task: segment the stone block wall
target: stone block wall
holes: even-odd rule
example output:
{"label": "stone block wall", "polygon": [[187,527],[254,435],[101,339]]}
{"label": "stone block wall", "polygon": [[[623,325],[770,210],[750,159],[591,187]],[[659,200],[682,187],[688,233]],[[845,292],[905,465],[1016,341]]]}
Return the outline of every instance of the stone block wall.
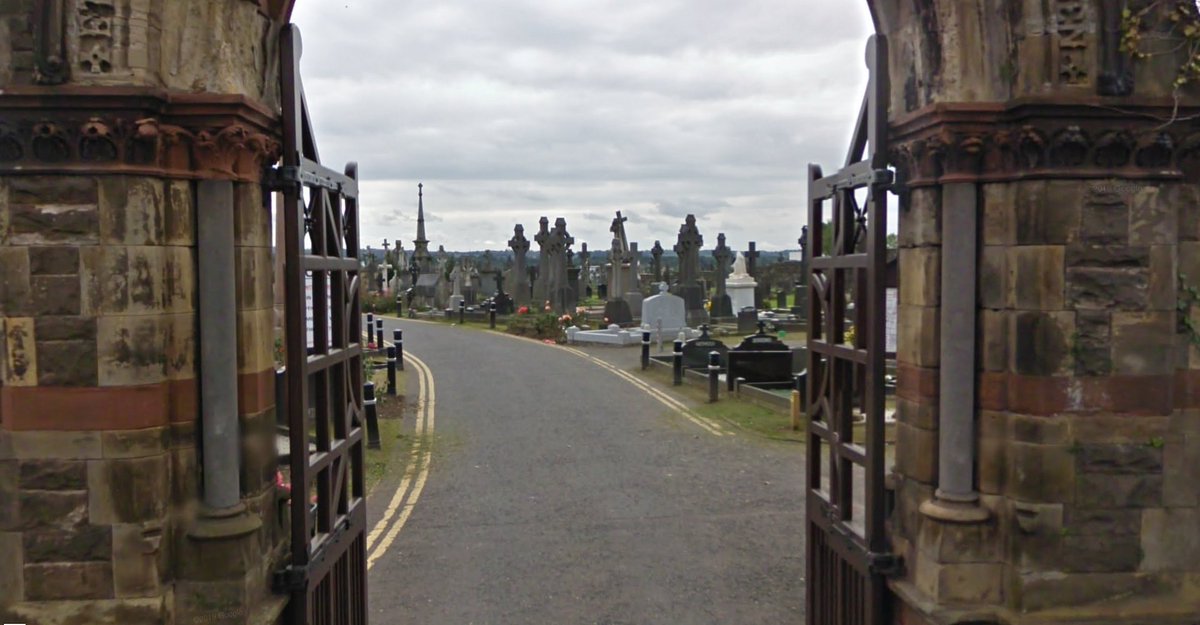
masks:
{"label": "stone block wall", "polygon": [[[197,446],[196,297],[193,183],[127,176],[65,177],[0,177],[0,371],[0,588],[0,613],[17,622],[53,623],[78,618],[116,622],[171,623],[176,607],[175,588],[179,577],[195,577],[194,542],[188,536],[199,493]],[[239,310],[239,406],[244,425],[243,496],[264,525],[252,541],[253,592],[265,597],[272,565],[281,560],[285,530],[273,478],[275,470],[270,222],[256,183],[242,183],[236,196]]]}
{"label": "stone block wall", "polygon": [[[1167,54],[1134,62],[1121,54],[1117,4],[1086,0],[1056,0],[1027,2],[869,0],[880,31],[889,36],[893,161],[905,185],[900,213],[901,279],[897,393],[896,506],[888,523],[894,547],[905,559],[905,573],[892,580],[898,623],[1134,623],[1191,624],[1200,610],[1199,442],[1200,372],[1196,293],[1200,286],[1200,130],[1193,117],[1200,107],[1195,84],[1175,93],[1171,83],[1181,58]],[[973,236],[977,247],[976,372],[974,414],[939,415],[939,345],[937,272],[955,262],[939,253],[948,238]],[[944,454],[969,454],[976,461],[973,484],[986,520],[937,512],[938,458]],[[971,206],[947,206],[944,189],[964,182],[976,188],[977,233],[949,232],[942,228],[946,210],[972,210]],[[939,426],[972,422],[976,441],[972,449],[939,450]]]}
{"label": "stone block wall", "polygon": [[[890,523],[895,547],[906,559],[907,574],[897,583],[905,623],[956,622],[985,615],[987,623],[1191,622],[1200,607],[1200,446],[1200,375],[1199,302],[1191,292],[1200,287],[1200,183],[1105,180],[1039,180],[981,184],[978,279],[977,488],[990,519],[980,524],[954,524],[928,518],[919,511],[937,487],[937,326],[926,319],[937,311],[938,293],[927,284],[940,236],[957,236],[940,231],[935,187],[914,189],[900,223],[901,283],[896,470],[897,506]],[[910,607],[922,602],[938,606],[929,614]]]}
{"label": "stone block wall", "polygon": [[[291,0],[222,0],[191,2],[132,0],[0,0],[0,615],[6,621],[40,623],[97,622],[273,622],[284,600],[268,591],[270,576],[285,556],[285,511],[275,487],[274,378],[270,215],[262,203],[259,175],[277,157],[278,35],[290,12]],[[237,405],[241,426],[240,503],[247,508],[235,532],[213,530],[203,505],[198,380],[197,184],[199,179],[234,180],[237,317]]]}
{"label": "stone block wall", "polygon": [[[194,232],[191,182],[104,175],[96,178],[16,177],[0,181],[0,300],[3,326],[0,404],[2,495],[7,501],[3,560],[10,569],[9,599],[26,602],[19,613],[38,623],[63,608],[44,601],[156,600],[161,610],[172,575],[171,546],[185,543],[187,514],[197,497]],[[260,543],[263,551],[278,552],[282,530],[274,489],[274,416],[269,215],[262,206],[258,184],[243,183],[236,196],[240,324],[240,405],[246,430],[243,490],[257,513],[268,519]],[[265,591],[268,572],[262,572],[258,590]],[[80,602],[71,610],[99,609]],[[279,561],[274,552],[265,562]]]}

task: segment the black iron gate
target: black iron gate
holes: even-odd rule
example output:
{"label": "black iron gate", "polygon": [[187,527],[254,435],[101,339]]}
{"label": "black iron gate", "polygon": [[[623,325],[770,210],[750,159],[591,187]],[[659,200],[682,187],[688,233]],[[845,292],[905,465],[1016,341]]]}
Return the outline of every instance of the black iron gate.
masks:
{"label": "black iron gate", "polygon": [[291,505],[291,563],[276,579],[290,594],[287,622],[296,625],[366,625],[366,599],[365,498],[364,465],[362,326],[359,297],[359,231],[357,166],[351,162],[342,174],[320,164],[299,72],[301,41],[297,27],[290,25],[282,33],[281,56],[283,123],[283,162],[270,176],[272,187],[282,193],[286,242],[284,267],[287,365],[285,404],[290,443]]}
{"label": "black iron gate", "polygon": [[[805,248],[810,275],[807,397],[809,401],[807,484],[807,622],[811,625],[883,625],[888,617],[887,592],[884,577],[900,565],[890,550],[885,532],[884,451],[885,264],[887,191],[893,179],[887,167],[887,106],[889,94],[886,38],[876,34],[868,44],[866,57],[871,76],[844,168],[826,177],[818,165],[809,165],[808,237]],[[832,227],[832,249],[823,249],[824,228]],[[856,192],[865,191],[865,204],[860,207]],[[856,421],[866,433],[855,438]]]}

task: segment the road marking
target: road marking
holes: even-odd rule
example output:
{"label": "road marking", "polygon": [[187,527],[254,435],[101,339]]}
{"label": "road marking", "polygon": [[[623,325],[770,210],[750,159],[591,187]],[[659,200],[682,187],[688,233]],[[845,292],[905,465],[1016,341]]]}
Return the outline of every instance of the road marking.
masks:
{"label": "road marking", "polygon": [[414,433],[414,444],[411,451],[409,464],[399,486],[380,520],[374,525],[367,537],[367,565],[368,571],[393,543],[408,520],[426,484],[431,463],[432,451],[429,444],[429,436],[435,431],[435,417],[436,389],[431,370],[422,360],[407,352],[403,356],[418,371],[418,385],[419,407]]}
{"label": "road marking", "polygon": [[628,372],[622,370],[603,360],[590,355],[583,351],[575,348],[554,345],[558,348],[590,361],[613,373],[631,383],[647,393],[664,405],[679,413],[693,423],[715,436],[727,436],[733,434],[725,431],[721,424],[696,414],[685,405],[669,395],[653,387]]}

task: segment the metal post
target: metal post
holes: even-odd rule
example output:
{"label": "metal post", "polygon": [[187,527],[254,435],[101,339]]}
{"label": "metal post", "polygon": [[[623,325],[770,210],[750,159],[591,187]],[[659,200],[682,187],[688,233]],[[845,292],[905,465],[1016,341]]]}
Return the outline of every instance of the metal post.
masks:
{"label": "metal post", "polygon": [[403,312],[402,301],[402,296],[397,295],[396,300],[396,317],[402,317]]}
{"label": "metal post", "polygon": [[235,274],[234,196],[233,183],[226,181],[201,181],[198,190],[198,205],[202,210],[197,211],[198,279],[199,366],[203,484],[203,502],[210,510],[227,510],[241,505],[240,491],[241,443],[239,436],[237,357],[236,286],[228,277]]}
{"label": "metal post", "polygon": [[383,320],[384,319],[380,318],[375,320],[376,326],[376,343],[377,349],[382,350],[384,347]]}
{"label": "metal post", "polygon": [[396,349],[397,370],[404,371],[403,350],[402,329],[393,329],[393,342]]}
{"label": "metal post", "polygon": [[718,351],[714,350],[709,353],[708,373],[709,381],[709,402],[714,403],[718,401],[720,362],[720,355]]}
{"label": "metal post", "polygon": [[366,329],[368,336],[367,341],[370,345],[374,343],[372,333],[372,329],[374,326],[374,317],[373,313],[368,312],[367,315]]}
{"label": "metal post", "polygon": [[490,304],[489,313],[489,321],[490,329],[496,329],[496,319],[497,309],[494,301]]}
{"label": "metal post", "polygon": [[396,370],[397,365],[396,346],[387,346],[387,373],[388,385],[387,394],[393,396],[397,395],[396,385],[397,381]]}
{"label": "metal post", "polygon": [[683,340],[674,340],[673,365],[673,383],[676,387],[682,384],[683,376]]}
{"label": "metal post", "polygon": [[642,333],[641,367],[644,370],[648,369],[650,360],[651,331],[645,330]]}
{"label": "metal post", "polygon": [[378,423],[377,406],[377,402],[375,394],[375,386],[373,382],[368,381],[363,385],[364,395],[364,405],[366,414],[367,436],[367,447],[371,449],[379,449],[381,445]]}
{"label": "metal post", "polygon": [[465,322],[465,302],[460,300],[459,305],[459,324],[464,326]]}

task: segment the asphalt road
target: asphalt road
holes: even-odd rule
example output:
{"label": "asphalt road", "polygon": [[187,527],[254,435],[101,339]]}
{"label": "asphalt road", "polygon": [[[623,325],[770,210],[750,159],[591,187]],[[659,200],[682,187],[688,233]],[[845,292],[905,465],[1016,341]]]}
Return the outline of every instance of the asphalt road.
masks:
{"label": "asphalt road", "polygon": [[[618,375],[572,352],[531,341],[442,325],[402,321],[406,349],[426,362],[436,383],[436,431],[428,480],[405,525],[374,564],[369,577],[369,606],[374,624],[712,624],[800,623],[803,616],[803,451],[794,445],[766,441],[746,432],[716,437]],[[393,475],[370,497],[371,522],[376,524],[398,480]],[[637,362],[636,350],[626,350],[629,367]]]}

